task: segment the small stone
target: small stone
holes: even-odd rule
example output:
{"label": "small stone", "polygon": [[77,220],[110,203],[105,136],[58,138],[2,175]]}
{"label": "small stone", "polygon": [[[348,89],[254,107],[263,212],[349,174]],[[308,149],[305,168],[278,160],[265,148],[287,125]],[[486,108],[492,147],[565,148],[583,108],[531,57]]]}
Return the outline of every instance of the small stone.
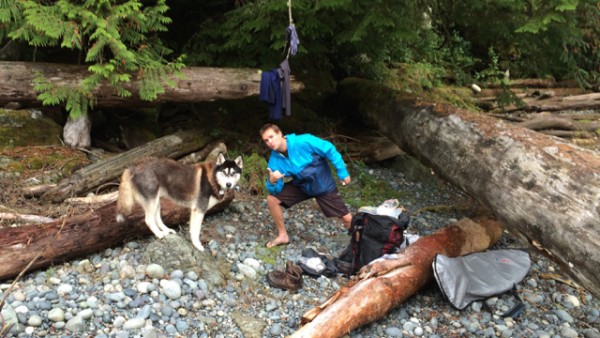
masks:
{"label": "small stone", "polygon": [[385,329],[385,333],[387,336],[394,337],[402,337],[402,331],[400,328],[394,327],[389,327]]}
{"label": "small stone", "polygon": [[565,338],[576,338],[578,337],[578,333],[572,328],[567,326],[563,326],[560,330],[560,335]]}
{"label": "small stone", "polygon": [[164,293],[168,298],[173,299],[178,299],[181,297],[182,291],[180,286],[177,282],[170,280],[166,280],[164,279],[160,281],[160,285],[162,288]]}
{"label": "small stone", "polygon": [[151,278],[155,278],[159,279],[164,278],[165,274],[165,271],[163,267],[157,264],[153,263],[148,265],[147,264],[145,271],[146,275]]}
{"label": "small stone", "polygon": [[136,317],[128,320],[123,324],[123,329],[126,330],[134,330],[142,328],[145,324],[145,319]]}
{"label": "small stone", "polygon": [[27,321],[27,325],[35,327],[38,327],[42,325],[43,321],[42,317],[38,315],[32,315]]}
{"label": "small stone", "polygon": [[54,322],[58,322],[66,320],[65,319],[65,315],[64,311],[60,308],[52,308],[48,313],[48,319]]}

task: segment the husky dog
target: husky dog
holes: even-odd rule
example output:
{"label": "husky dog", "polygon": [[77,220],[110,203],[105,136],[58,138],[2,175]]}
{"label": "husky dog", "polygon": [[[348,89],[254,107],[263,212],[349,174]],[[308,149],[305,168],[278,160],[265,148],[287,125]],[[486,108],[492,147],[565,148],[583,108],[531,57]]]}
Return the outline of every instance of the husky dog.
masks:
{"label": "husky dog", "polygon": [[160,197],[167,197],[180,205],[191,209],[190,224],[190,234],[193,245],[200,251],[204,250],[200,240],[201,225],[206,212],[218,203],[223,200],[226,191],[234,188],[240,179],[243,163],[241,155],[234,160],[226,160],[223,154],[219,154],[217,160],[194,165],[185,165],[169,159],[150,158],[126,169],[122,174],[117,205],[117,222],[125,222],[124,215],[129,214],[136,203],[140,204],[145,214],[145,222],[156,237],[161,238],[176,231],[165,226],[160,215]]}

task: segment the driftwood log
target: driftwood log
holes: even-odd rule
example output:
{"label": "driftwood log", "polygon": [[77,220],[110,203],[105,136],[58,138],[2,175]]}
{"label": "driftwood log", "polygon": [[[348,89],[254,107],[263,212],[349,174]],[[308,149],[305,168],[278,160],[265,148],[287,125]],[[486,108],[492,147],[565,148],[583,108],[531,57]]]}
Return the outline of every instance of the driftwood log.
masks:
{"label": "driftwood log", "polygon": [[43,199],[49,200],[55,202],[61,202],[67,198],[78,196],[87,192],[105,183],[112,181],[121,175],[125,168],[142,158],[151,156],[158,157],[177,158],[186,155],[204,147],[209,143],[208,137],[193,130],[179,132],[154,140],[144,145],[116,155],[107,159],[96,162],[77,171],[74,174],[60,182],[57,186],[45,192],[42,196]]}
{"label": "driftwood log", "polygon": [[465,111],[454,107],[426,102],[403,96],[390,88],[359,79],[348,79],[341,82],[338,89],[348,112],[356,112],[363,121],[387,136],[402,149],[430,167],[444,179],[461,189],[489,208],[507,227],[540,244],[568,274],[594,295],[600,298],[600,275],[596,272],[600,263],[600,154],[524,128],[518,127],[490,117]]}
{"label": "driftwood log", "polygon": [[454,257],[485,250],[498,241],[502,234],[502,228],[499,222],[486,218],[471,220],[465,218],[437,231],[433,234],[421,238],[401,252],[396,259],[377,261],[364,267],[345,285],[321,305],[305,313],[302,318],[304,325],[290,337],[332,338],[344,336],[354,329],[382,318],[391,310],[413,295],[433,279],[432,263],[437,253]]}
{"label": "driftwood log", "polygon": [[490,111],[493,113],[504,113],[521,111],[530,112],[553,112],[571,110],[580,110],[587,109],[594,110],[600,108],[600,93],[589,93],[585,94],[568,96],[554,96],[546,97],[544,96],[518,95],[523,102],[522,106],[509,105],[502,108],[495,107]]}
{"label": "driftwood log", "polygon": [[[101,86],[94,91],[95,100],[94,107],[131,107],[150,106],[165,102],[189,102],[210,101],[220,99],[238,99],[259,94],[261,76],[258,69],[232,68],[189,67],[182,69],[184,79],[175,79],[177,85],[173,88],[165,87],[164,92],[154,101],[142,101],[138,95],[139,87],[136,76],[132,76],[133,81],[123,86],[132,93],[132,97],[121,97],[111,88],[105,85]],[[41,107],[41,102],[37,101],[37,92],[33,90],[33,80],[37,71],[42,74],[52,83],[58,85],[74,85],[81,82],[83,78],[89,75],[87,66],[46,63],[12,62],[0,62],[0,105],[15,101]],[[292,92],[297,92],[303,89],[303,84],[293,79],[290,84]]]}
{"label": "driftwood log", "polygon": [[[0,228],[0,281],[16,276],[40,253],[39,258],[31,265],[30,270],[46,267],[52,264],[98,252],[122,243],[128,240],[151,234],[144,222],[144,211],[139,207],[134,208],[132,214],[128,215],[126,223],[117,223],[115,219],[115,201],[80,215],[64,217],[51,223],[40,225],[24,225],[17,227],[8,227]],[[178,224],[186,222],[189,218],[189,209],[181,207],[164,199],[161,204],[161,217],[166,224]],[[207,214],[222,210],[235,198],[233,192],[229,192],[221,203],[212,208]],[[189,239],[188,234],[183,235]]]}

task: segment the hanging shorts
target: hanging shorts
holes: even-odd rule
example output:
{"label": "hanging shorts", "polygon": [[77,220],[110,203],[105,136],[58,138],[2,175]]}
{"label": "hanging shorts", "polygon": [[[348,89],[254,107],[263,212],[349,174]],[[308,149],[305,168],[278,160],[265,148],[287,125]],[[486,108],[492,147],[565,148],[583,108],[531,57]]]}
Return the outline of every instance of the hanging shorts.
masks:
{"label": "hanging shorts", "polygon": [[349,210],[337,188],[336,188],[331,192],[318,196],[310,196],[305,193],[299,188],[290,182],[284,184],[282,191],[278,194],[274,196],[281,202],[280,204],[287,209],[298,203],[314,197],[323,212],[327,217],[341,217],[349,213]]}

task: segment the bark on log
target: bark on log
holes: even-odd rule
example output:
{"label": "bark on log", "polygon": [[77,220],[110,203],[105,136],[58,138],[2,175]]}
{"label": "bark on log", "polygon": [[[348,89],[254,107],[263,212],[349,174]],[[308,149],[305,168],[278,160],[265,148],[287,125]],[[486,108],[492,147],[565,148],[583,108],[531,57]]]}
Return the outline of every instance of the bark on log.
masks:
{"label": "bark on log", "polygon": [[[126,223],[117,223],[115,219],[115,203],[113,202],[81,215],[61,219],[42,225],[24,225],[17,227],[10,227],[0,228],[0,281],[16,276],[42,251],[43,253],[31,267],[30,271],[36,269],[43,268],[58,262],[91,254],[119,244],[131,239],[152,234],[144,222],[144,215],[141,208],[136,207],[128,217]],[[161,213],[163,221],[167,224],[178,224],[188,221],[190,213],[189,209],[180,207],[164,199],[161,204]],[[213,213],[224,209],[234,199],[234,192],[229,192],[225,197],[224,201],[212,208],[208,213]],[[186,232],[185,237],[190,238]]]}
{"label": "bark on log", "polygon": [[600,298],[600,274],[596,273],[600,262],[600,154],[530,130],[511,125],[484,115],[472,113],[453,107],[425,102],[406,97],[391,89],[371,82],[348,78],[337,87],[349,113],[353,110],[359,113],[361,119],[390,138],[405,151],[429,166],[443,178],[469,194],[483,204],[489,207],[506,226],[541,244],[571,276],[594,295]]}
{"label": "bark on log", "polygon": [[488,219],[477,220],[463,219],[428,236],[422,237],[399,254],[398,258],[375,262],[366,266],[354,277],[323,304],[305,313],[302,318],[302,322],[307,323],[290,337],[330,338],[343,336],[354,329],[382,318],[392,309],[405,301],[433,279],[432,261],[437,253],[454,257],[485,250],[500,239],[502,232],[499,222]]}
{"label": "bark on log", "polygon": [[[164,92],[154,101],[142,101],[138,95],[139,85],[134,74],[131,82],[123,86],[132,93],[131,97],[121,97],[110,87],[106,85],[101,86],[94,91],[95,101],[94,107],[112,107],[151,106],[165,102],[189,102],[210,101],[220,99],[238,99],[259,94],[261,76],[258,69],[231,68],[188,67],[181,70],[185,79],[175,79],[176,84],[175,88],[165,87]],[[89,73],[86,66],[64,64],[17,62],[0,62],[0,105],[16,101],[26,103],[30,105],[41,106],[41,102],[37,100],[38,93],[33,90],[33,79],[37,71],[43,74],[51,83],[59,85],[74,85],[82,81]],[[291,92],[301,91],[305,85],[293,79],[291,83]]]}
{"label": "bark on log", "polygon": [[43,194],[41,198],[55,202],[60,202],[70,197],[74,197],[87,192],[105,183],[113,180],[120,176],[125,168],[142,158],[151,156],[160,157],[177,158],[204,147],[208,142],[208,137],[193,130],[179,132],[154,140],[144,145],[116,155],[110,158],[95,163],[79,170],[70,177],[62,181],[55,187]]}

